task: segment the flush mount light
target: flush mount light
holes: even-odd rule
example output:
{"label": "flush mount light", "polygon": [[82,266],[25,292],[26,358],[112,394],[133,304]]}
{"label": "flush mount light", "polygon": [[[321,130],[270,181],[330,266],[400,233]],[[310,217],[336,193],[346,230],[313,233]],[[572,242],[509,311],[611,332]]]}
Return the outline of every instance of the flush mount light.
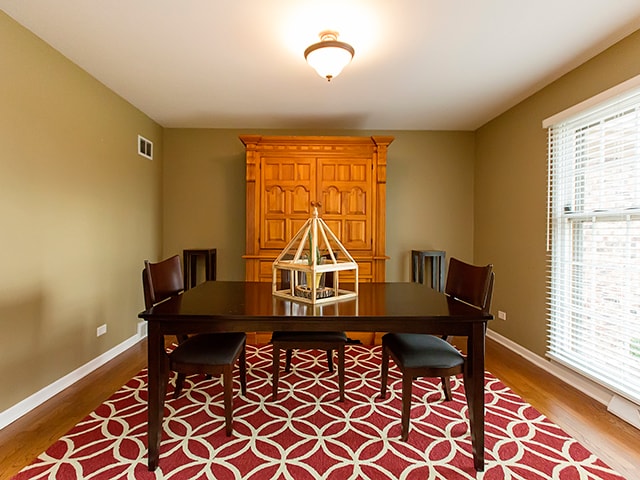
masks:
{"label": "flush mount light", "polygon": [[351,45],[337,40],[338,36],[338,32],[326,30],[319,34],[321,41],[310,46],[305,50],[304,55],[309,65],[313,67],[321,77],[325,78],[329,81],[337,76],[352,59],[354,55],[354,49]]}

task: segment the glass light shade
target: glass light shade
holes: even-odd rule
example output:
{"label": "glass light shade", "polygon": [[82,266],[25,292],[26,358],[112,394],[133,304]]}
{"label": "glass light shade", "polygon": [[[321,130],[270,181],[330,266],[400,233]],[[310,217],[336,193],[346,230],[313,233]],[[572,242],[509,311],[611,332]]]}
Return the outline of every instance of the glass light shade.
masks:
{"label": "glass light shade", "polygon": [[307,56],[307,61],[317,72],[320,76],[329,80],[338,76],[346,65],[350,63],[352,56],[351,52],[341,47],[329,46],[324,45],[312,51]]}
{"label": "glass light shade", "polygon": [[344,42],[338,41],[338,33],[333,31],[328,30],[320,33],[321,41],[308,47],[304,53],[305,58],[309,64],[314,68],[321,77],[325,78],[329,81],[333,78],[340,74],[343,69],[352,59],[354,55],[354,50],[352,46]]}

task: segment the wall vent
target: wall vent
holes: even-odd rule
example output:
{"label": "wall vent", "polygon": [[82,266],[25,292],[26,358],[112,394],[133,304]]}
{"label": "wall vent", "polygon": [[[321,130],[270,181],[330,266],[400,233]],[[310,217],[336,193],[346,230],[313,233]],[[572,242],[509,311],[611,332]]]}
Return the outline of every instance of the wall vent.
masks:
{"label": "wall vent", "polygon": [[142,156],[151,160],[153,159],[153,143],[149,140],[145,138],[138,134],[138,153]]}

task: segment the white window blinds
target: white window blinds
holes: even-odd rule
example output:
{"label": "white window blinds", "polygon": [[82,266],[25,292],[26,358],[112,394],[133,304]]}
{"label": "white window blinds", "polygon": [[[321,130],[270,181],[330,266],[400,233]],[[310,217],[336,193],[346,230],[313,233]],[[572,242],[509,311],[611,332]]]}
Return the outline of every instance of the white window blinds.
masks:
{"label": "white window blinds", "polygon": [[548,205],[550,260],[548,288],[548,356],[604,385],[633,401],[640,403],[640,89],[636,89],[549,125],[549,190]]}

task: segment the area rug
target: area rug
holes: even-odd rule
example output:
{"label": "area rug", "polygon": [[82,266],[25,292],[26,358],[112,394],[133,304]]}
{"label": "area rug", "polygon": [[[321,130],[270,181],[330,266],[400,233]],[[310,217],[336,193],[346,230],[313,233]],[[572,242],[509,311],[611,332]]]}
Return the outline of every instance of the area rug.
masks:
{"label": "area rug", "polygon": [[348,346],[346,357],[346,401],[338,402],[337,376],[326,371],[326,353],[318,351],[296,351],[292,373],[281,373],[278,401],[271,401],[271,346],[248,346],[248,391],[246,397],[239,395],[239,380],[235,379],[233,436],[226,437],[224,429],[221,380],[195,376],[189,378],[180,397],[174,400],[169,386],[165,410],[159,467],[154,473],[147,470],[147,447],[146,370],[142,371],[108,400],[17,475],[14,479],[169,479],[173,480],[210,479],[337,479],[548,480],[625,480],[585,448],[516,395],[490,373],[486,374],[485,472],[474,472],[464,390],[461,379],[453,379],[453,400],[445,403],[438,380],[420,379],[414,382],[409,442],[400,441],[401,376],[392,363],[389,374],[389,392],[386,399],[379,399],[380,347]]}

